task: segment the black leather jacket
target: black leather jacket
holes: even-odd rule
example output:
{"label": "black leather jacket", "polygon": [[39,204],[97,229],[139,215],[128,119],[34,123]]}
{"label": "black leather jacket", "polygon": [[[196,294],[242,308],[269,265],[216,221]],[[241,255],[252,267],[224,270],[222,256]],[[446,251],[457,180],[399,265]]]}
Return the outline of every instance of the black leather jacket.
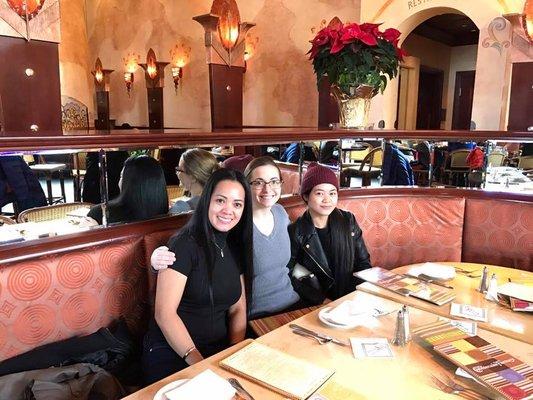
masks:
{"label": "black leather jacket", "polygon": [[[335,283],[334,272],[329,268],[327,257],[321,244],[319,236],[308,211],[307,211],[288,227],[291,240],[291,259],[289,266],[292,275],[293,268],[297,263],[302,265],[317,277],[323,297],[328,297],[334,299],[342,296],[348,293],[338,293]],[[338,209],[344,218],[349,219],[351,235],[354,241],[355,252],[353,270],[346,278],[350,283],[351,290],[355,290],[356,283],[361,281],[352,276],[352,272],[359,271],[372,267],[370,261],[370,257],[362,236],[362,232],[355,219],[354,215],[350,212]],[[307,289],[302,287],[302,282],[292,278],[293,285],[303,298],[309,302],[308,296],[301,291]],[[321,301],[318,299],[312,302]]]}

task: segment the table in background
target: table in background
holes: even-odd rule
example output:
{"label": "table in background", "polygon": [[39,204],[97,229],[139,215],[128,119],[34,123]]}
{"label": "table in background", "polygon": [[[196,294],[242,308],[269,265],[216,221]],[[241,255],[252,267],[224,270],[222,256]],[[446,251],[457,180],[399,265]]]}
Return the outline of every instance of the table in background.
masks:
{"label": "table in background", "polygon": [[[478,322],[478,326],[490,331],[531,344],[533,344],[533,319],[530,314],[522,312],[515,312],[498,304],[485,299],[485,295],[477,291],[481,278],[470,278],[462,274],[457,273],[455,278],[446,283],[453,287],[457,297],[452,302],[468,304],[488,309],[488,323]],[[357,290],[374,294],[418,308],[441,316],[450,317],[450,303],[440,306],[411,297],[407,297],[367,282],[357,286]],[[476,271],[474,275],[480,275],[484,266],[488,266],[489,278],[495,272],[500,286],[509,280],[518,283],[525,281],[533,282],[533,273],[521,270],[482,264],[455,262],[440,262],[439,264],[454,266],[470,271]],[[423,264],[414,264],[393,269],[393,272],[401,274],[407,272],[411,267]],[[439,286],[429,284],[433,287],[438,288]]]}

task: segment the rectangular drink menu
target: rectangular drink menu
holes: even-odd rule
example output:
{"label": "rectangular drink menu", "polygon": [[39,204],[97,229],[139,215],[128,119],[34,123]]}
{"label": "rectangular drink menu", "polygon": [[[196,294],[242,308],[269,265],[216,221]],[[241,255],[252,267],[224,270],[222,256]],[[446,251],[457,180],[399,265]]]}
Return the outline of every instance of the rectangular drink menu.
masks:
{"label": "rectangular drink menu", "polygon": [[375,267],[354,273],[360,278],[384,288],[395,292],[402,295],[414,297],[440,306],[449,302],[455,298],[455,293],[451,290],[439,287],[438,289],[426,283],[415,278],[409,277],[378,267]]}

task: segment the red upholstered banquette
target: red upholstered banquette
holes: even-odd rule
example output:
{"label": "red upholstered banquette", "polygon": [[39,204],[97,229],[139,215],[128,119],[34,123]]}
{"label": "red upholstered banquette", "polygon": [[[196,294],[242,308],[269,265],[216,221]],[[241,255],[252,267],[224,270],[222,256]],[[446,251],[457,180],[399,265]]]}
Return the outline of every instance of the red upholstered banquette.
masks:
{"label": "red upholstered banquette", "polygon": [[[169,236],[187,220],[186,215],[90,231],[82,234],[46,239],[38,243],[13,244],[0,247],[0,361],[44,344],[73,336],[91,333],[120,316],[124,317],[132,330],[140,335],[145,329],[150,313],[155,285],[155,276],[147,267],[152,250],[167,241]],[[376,188],[341,191],[340,207],[354,212],[363,232],[373,265],[389,268],[424,261],[470,261],[533,270],[533,197],[514,195],[490,195],[482,191],[450,189],[410,189]],[[303,212],[304,205],[299,197],[293,196],[281,200],[293,220]]]}

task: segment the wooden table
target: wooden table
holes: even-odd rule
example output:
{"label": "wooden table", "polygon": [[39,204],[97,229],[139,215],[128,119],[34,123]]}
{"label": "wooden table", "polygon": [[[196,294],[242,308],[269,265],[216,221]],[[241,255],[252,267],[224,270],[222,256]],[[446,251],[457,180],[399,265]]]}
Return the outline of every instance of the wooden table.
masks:
{"label": "wooden table", "polygon": [[[255,340],[256,341],[322,367],[333,369],[335,373],[318,392],[326,396],[351,400],[364,399],[393,399],[404,398],[437,400],[458,399],[455,395],[445,393],[434,387],[430,374],[452,374],[453,368],[443,366],[427,351],[414,342],[410,342],[405,348],[392,346],[395,357],[391,359],[354,359],[350,347],[343,347],[333,344],[320,345],[314,340],[293,334],[289,327],[285,325]],[[293,323],[346,340],[351,337],[384,337],[389,339],[393,337],[395,326],[395,313],[377,318],[370,318],[369,326],[345,330],[327,327],[318,320],[318,310],[301,317]],[[208,367],[225,378],[233,375],[219,368],[217,362],[251,342],[247,341],[237,345],[129,396],[127,400],[151,400],[158,389],[174,380],[193,377]],[[478,335],[504,350],[517,355],[525,362],[533,364],[533,350],[530,345],[480,329]],[[334,306],[345,300],[356,298],[358,301],[371,303],[377,307],[391,310],[400,308],[401,304],[384,298],[357,291],[326,306]],[[242,385],[258,400],[285,399],[281,395],[266,389],[243,378],[238,378]],[[410,314],[411,329],[439,320],[437,316],[412,307]],[[456,379],[463,384],[464,380]]]}
{"label": "wooden table", "polygon": [[[478,326],[490,331],[531,344],[533,344],[533,316],[527,313],[515,312],[502,306],[497,303],[486,300],[483,294],[477,291],[481,278],[470,278],[457,272],[455,279],[448,282],[454,289],[457,298],[452,302],[469,304],[488,309],[488,323],[478,322]],[[368,282],[365,282],[357,287],[358,290],[378,295],[385,298],[401,302],[438,315],[450,317],[450,303],[440,306],[411,297],[406,297]],[[533,273],[516,269],[487,265],[489,272],[489,277],[495,272],[499,285],[506,283],[510,279],[514,282],[519,283],[527,281],[533,283]],[[438,264],[449,265],[471,271],[475,271],[474,275],[480,275],[485,264],[481,264],[454,262],[443,262]],[[392,270],[397,273],[405,273],[411,268],[420,264],[413,264]]]}

